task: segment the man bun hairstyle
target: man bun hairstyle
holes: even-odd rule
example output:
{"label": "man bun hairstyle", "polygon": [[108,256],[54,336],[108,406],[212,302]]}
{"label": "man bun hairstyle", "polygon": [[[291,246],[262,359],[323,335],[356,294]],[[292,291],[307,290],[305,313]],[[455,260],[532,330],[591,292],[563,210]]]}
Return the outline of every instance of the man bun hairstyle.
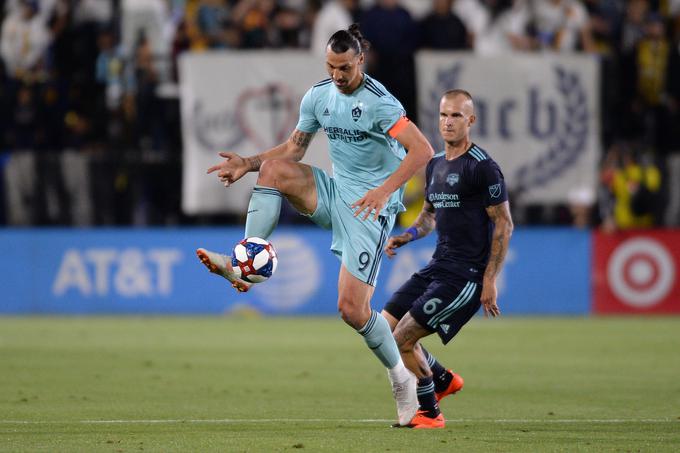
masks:
{"label": "man bun hairstyle", "polygon": [[340,30],[334,33],[329,40],[327,46],[329,46],[334,53],[343,53],[351,49],[358,55],[368,50],[370,47],[369,41],[364,38],[359,29],[359,24],[354,23],[346,30]]}

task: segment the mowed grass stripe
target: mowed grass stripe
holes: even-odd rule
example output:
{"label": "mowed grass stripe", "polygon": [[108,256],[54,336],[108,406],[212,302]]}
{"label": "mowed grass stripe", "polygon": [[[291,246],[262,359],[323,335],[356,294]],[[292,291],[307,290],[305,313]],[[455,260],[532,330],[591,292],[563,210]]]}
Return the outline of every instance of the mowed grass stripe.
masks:
{"label": "mowed grass stripe", "polygon": [[447,348],[431,337],[423,342],[442,363],[465,377],[465,389],[442,401],[441,408],[448,421],[446,429],[426,432],[388,428],[396,414],[385,370],[366,348],[361,338],[337,318],[159,317],[8,317],[0,319],[0,452],[47,451],[269,451],[417,451],[587,451],[676,451],[680,441],[680,380],[680,358],[676,352],[680,339],[680,318],[474,318]]}
{"label": "mowed grass stripe", "polygon": [[[174,424],[178,423],[209,424],[242,424],[260,423],[264,424],[271,423],[310,423],[314,424],[321,423],[356,423],[360,424],[369,423],[393,423],[395,420],[385,419],[325,419],[321,418],[311,419],[292,419],[280,418],[278,419],[206,419],[126,420],[88,420],[70,421],[48,420],[0,420],[0,424],[118,424]],[[520,424],[525,423],[567,423],[600,423],[604,424],[635,423],[680,423],[680,419],[513,419],[447,419],[446,423],[516,423]]]}

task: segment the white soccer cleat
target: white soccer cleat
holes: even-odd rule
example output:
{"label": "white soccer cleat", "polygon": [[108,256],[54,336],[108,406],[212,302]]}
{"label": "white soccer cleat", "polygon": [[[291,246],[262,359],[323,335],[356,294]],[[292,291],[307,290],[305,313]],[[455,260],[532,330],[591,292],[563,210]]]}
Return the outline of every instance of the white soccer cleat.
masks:
{"label": "white soccer cleat", "polygon": [[199,259],[208,269],[212,273],[214,273],[223,277],[231,282],[233,287],[240,292],[246,292],[250,288],[251,284],[237,277],[231,265],[229,256],[209,251],[200,247],[196,252]]}
{"label": "white soccer cleat", "polygon": [[403,382],[392,382],[392,393],[397,405],[398,421],[400,426],[404,426],[408,425],[416,414],[419,408],[419,404],[417,396],[417,379],[415,375],[409,371],[407,380]]}

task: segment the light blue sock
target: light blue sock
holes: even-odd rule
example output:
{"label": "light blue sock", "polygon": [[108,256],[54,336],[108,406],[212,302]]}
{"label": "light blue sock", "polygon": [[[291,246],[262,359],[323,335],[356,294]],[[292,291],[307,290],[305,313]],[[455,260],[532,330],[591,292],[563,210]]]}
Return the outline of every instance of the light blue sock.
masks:
{"label": "light blue sock", "polygon": [[365,341],[368,346],[383,364],[386,368],[391,369],[400,363],[400,354],[387,320],[380,314],[372,309],[370,318],[364,326],[356,332],[363,336]]}
{"label": "light blue sock", "polygon": [[259,237],[266,240],[271,234],[278,223],[281,206],[281,193],[277,189],[256,185],[253,190],[248,208],[245,231],[245,237]]}

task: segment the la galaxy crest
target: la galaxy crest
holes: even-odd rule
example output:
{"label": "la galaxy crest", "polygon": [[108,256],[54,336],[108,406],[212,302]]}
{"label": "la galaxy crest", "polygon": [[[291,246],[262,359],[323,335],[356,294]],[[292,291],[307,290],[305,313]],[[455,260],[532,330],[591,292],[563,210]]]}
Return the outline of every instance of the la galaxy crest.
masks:
{"label": "la galaxy crest", "polygon": [[363,106],[362,102],[357,104],[355,104],[351,110],[351,113],[353,121],[356,122],[359,120],[363,112],[362,108]]}
{"label": "la galaxy crest", "polygon": [[451,173],[447,176],[446,181],[448,185],[453,186],[459,182],[459,174],[457,173]]}

